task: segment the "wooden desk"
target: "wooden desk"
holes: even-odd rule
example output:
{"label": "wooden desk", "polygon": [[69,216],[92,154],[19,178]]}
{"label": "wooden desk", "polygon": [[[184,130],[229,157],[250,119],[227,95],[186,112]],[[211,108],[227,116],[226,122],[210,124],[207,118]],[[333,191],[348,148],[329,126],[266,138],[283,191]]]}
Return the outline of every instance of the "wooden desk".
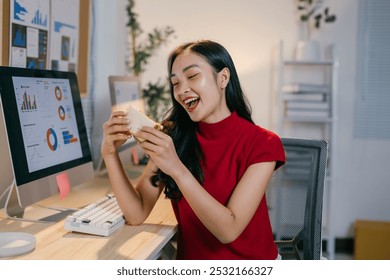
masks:
{"label": "wooden desk", "polygon": [[[161,250],[168,242],[172,238],[176,231],[177,223],[169,200],[162,196],[157,203],[151,214],[143,225],[137,226],[126,225],[112,234],[108,237],[103,237],[85,234],[70,232],[64,230],[64,220],[60,221],[54,224],[49,224],[26,222],[12,220],[5,218],[5,214],[1,212],[0,223],[0,231],[20,231],[34,234],[37,240],[35,249],[31,252],[24,255],[18,256],[12,259],[25,259],[44,260],[48,259],[61,260],[79,260],[84,259],[88,260],[131,259],[155,259]],[[107,177],[98,177],[93,180],[85,184],[73,188],[67,198],[61,201],[58,196],[49,198],[41,202],[40,205],[47,205],[74,208],[82,207],[95,201],[105,195],[112,192]]]}

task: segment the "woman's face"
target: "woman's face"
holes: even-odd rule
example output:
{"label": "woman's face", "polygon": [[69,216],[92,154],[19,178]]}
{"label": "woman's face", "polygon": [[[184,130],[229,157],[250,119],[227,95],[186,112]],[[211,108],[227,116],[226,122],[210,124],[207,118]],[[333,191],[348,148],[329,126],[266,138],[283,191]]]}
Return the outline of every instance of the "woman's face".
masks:
{"label": "woman's face", "polygon": [[208,123],[215,123],[229,116],[230,112],[227,106],[225,96],[225,89],[229,79],[229,70],[226,68],[217,74],[204,58],[192,52],[186,52],[179,55],[175,60],[172,66],[172,72],[170,77],[173,88],[174,97],[183,107],[189,115],[192,121],[197,122],[202,121]]}

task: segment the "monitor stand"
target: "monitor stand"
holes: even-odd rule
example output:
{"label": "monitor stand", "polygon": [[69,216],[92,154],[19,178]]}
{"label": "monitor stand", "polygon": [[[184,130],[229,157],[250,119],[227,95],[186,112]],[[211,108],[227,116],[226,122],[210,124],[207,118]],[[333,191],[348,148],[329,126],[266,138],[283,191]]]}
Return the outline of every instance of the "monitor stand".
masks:
{"label": "monitor stand", "polygon": [[[19,205],[18,196],[15,183],[13,183],[10,187],[7,199],[4,207],[6,212],[7,218],[15,220],[26,221],[30,222],[53,223],[57,222],[65,218],[69,215],[76,211],[78,209],[72,209],[51,207],[43,206],[35,204],[26,208],[24,208]],[[27,217],[27,215],[30,216],[32,217]]]}

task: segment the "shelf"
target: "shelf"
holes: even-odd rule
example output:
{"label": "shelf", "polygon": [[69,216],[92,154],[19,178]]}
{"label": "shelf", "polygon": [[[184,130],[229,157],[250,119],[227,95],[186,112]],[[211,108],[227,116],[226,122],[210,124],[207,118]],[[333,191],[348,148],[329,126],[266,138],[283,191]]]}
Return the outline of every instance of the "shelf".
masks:
{"label": "shelf", "polygon": [[297,66],[305,66],[309,65],[318,66],[324,65],[322,66],[332,66],[334,62],[335,61],[330,60],[316,61],[303,61],[289,60],[285,60],[284,63],[287,67],[288,65]]}
{"label": "shelf", "polygon": [[[335,152],[337,149],[336,137],[337,127],[337,76],[339,64],[336,58],[335,60],[301,61],[290,59],[286,60],[284,56],[283,43],[281,43],[279,55],[279,73],[277,99],[278,133],[287,137],[314,138],[320,138],[326,140],[329,144],[326,178],[324,191],[323,220],[323,228],[327,235],[326,237],[330,244],[327,250],[328,255],[333,258],[335,249],[332,228],[332,211],[331,190],[335,184],[335,180],[334,171],[337,170],[337,165]],[[295,178],[300,179],[296,175],[290,174]]]}
{"label": "shelf", "polygon": [[326,117],[328,118],[322,117],[300,117],[296,116],[298,117],[282,117],[282,120],[292,122],[298,122],[317,123],[332,123],[334,120],[334,118]]}

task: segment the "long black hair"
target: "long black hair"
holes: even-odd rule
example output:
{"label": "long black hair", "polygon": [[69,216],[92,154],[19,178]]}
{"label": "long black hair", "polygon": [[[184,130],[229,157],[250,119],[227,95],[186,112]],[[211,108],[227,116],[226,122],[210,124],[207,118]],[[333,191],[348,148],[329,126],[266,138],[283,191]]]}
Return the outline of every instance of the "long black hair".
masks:
{"label": "long black hair", "polygon": [[[231,112],[235,111],[239,116],[253,123],[251,116],[251,108],[242,90],[239,80],[232,58],[226,49],[218,43],[208,40],[203,40],[199,41],[186,43],[175,48],[170,54],[168,60],[168,71],[169,77],[172,73],[172,67],[175,60],[179,55],[185,52],[192,52],[204,58],[212,67],[216,74],[225,68],[228,68],[230,72],[230,79],[226,89],[226,100],[228,108]],[[203,172],[201,166],[203,155],[196,135],[198,124],[192,121],[184,108],[174,99],[173,86],[169,81],[171,95],[173,106],[167,113],[167,117],[163,122],[164,130],[172,139],[177,153],[180,159],[198,181],[203,183]],[[165,186],[164,192],[167,197],[174,200],[179,200],[181,197],[181,193],[173,179],[158,168],[155,175],[151,177],[151,182],[155,187],[161,184]]]}

